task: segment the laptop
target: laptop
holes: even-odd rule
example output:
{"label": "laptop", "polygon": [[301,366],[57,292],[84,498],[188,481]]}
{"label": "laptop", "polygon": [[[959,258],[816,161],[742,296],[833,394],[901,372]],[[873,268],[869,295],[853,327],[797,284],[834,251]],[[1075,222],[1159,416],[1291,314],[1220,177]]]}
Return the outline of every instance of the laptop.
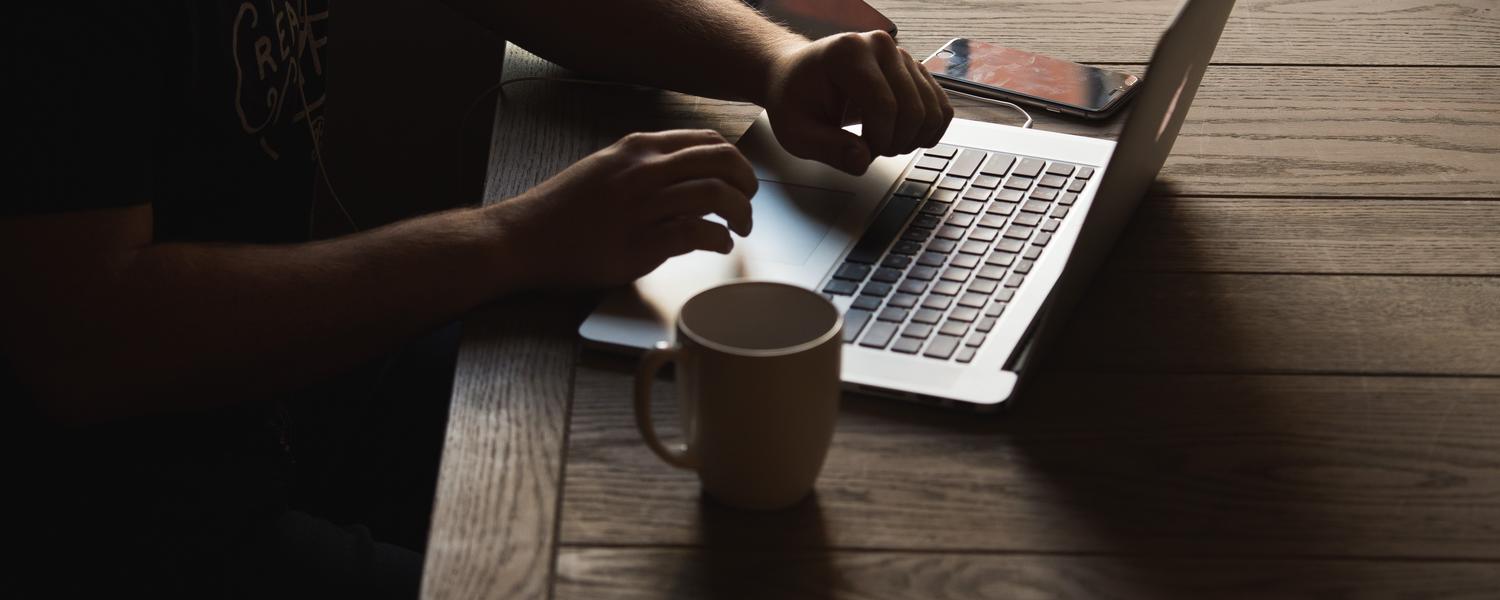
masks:
{"label": "laptop", "polygon": [[754,167],[761,186],[752,201],[756,228],[728,255],[699,252],[673,258],[634,284],[610,294],[580,327],[580,334],[591,346],[628,351],[647,348],[671,337],[671,324],[683,302],[699,291],[739,278],[781,281],[821,291],[844,313],[842,382],[852,391],[987,412],[1010,404],[1046,342],[1072,308],[1107,255],[1168,156],[1232,7],[1232,0],[1186,0],[1159,41],[1132,110],[1116,142],[955,118],[939,145],[904,156],[878,158],[864,175],[854,176],[787,154],[777,142],[763,113],[737,144]]}

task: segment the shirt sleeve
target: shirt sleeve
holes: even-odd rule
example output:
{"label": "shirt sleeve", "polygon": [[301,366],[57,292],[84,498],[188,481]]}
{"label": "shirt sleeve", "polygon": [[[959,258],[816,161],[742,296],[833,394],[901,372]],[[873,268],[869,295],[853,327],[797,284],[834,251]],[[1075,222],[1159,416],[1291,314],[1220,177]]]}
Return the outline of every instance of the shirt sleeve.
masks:
{"label": "shirt sleeve", "polygon": [[152,3],[88,2],[78,3],[22,2],[10,25],[16,45],[7,60],[6,95],[15,99],[5,143],[6,164],[13,180],[0,202],[0,217],[128,206],[150,202],[161,154],[161,100],[165,79],[163,44],[165,29]]}

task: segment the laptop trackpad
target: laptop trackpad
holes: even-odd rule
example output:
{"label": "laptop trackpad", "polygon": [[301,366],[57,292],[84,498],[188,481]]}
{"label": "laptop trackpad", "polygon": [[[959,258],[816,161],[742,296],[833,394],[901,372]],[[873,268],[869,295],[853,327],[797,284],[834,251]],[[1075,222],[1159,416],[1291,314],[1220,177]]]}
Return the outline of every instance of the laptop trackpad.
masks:
{"label": "laptop trackpad", "polygon": [[736,238],[737,245],[749,260],[771,262],[795,266],[804,264],[819,246],[845,210],[852,205],[854,197],[852,193],[771,181],[760,180],[758,192],[752,200],[753,228],[749,238]]}

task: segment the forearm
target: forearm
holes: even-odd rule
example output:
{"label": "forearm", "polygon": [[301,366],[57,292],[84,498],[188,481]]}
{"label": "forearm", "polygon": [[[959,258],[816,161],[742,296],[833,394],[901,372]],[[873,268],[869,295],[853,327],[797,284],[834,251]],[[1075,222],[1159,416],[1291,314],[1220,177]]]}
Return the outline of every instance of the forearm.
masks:
{"label": "forearm", "polygon": [[764,103],[765,89],[776,60],[789,48],[808,41],[771,22],[737,0],[616,0],[605,2],[578,0],[555,0],[544,2],[509,2],[494,0],[449,0],[454,5],[496,29],[513,42],[564,66],[597,76],[651,85],[699,95]]}
{"label": "forearm", "polygon": [[334,240],[283,246],[184,244],[152,244],[116,256],[98,270],[79,268],[48,286],[72,289],[72,293],[36,295],[43,303],[18,316],[34,325],[46,323],[51,331],[32,333],[29,351],[12,353],[54,412],[66,418],[89,420],[223,404],[290,390],[379,355],[505,291],[516,257],[507,257],[500,246],[502,224],[480,209],[448,212]]}

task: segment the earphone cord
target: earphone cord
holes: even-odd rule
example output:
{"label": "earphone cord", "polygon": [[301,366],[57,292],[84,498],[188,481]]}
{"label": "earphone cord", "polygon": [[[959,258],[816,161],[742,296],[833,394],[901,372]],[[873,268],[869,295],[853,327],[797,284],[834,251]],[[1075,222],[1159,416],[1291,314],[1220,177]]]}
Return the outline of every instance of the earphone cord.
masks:
{"label": "earphone cord", "polygon": [[1004,106],[1011,108],[1019,112],[1025,117],[1026,121],[1021,127],[1030,129],[1034,122],[1032,116],[1024,109],[1018,105],[1008,101],[980,96],[953,89],[943,88],[948,94],[965,97],[985,102],[986,103]]}

